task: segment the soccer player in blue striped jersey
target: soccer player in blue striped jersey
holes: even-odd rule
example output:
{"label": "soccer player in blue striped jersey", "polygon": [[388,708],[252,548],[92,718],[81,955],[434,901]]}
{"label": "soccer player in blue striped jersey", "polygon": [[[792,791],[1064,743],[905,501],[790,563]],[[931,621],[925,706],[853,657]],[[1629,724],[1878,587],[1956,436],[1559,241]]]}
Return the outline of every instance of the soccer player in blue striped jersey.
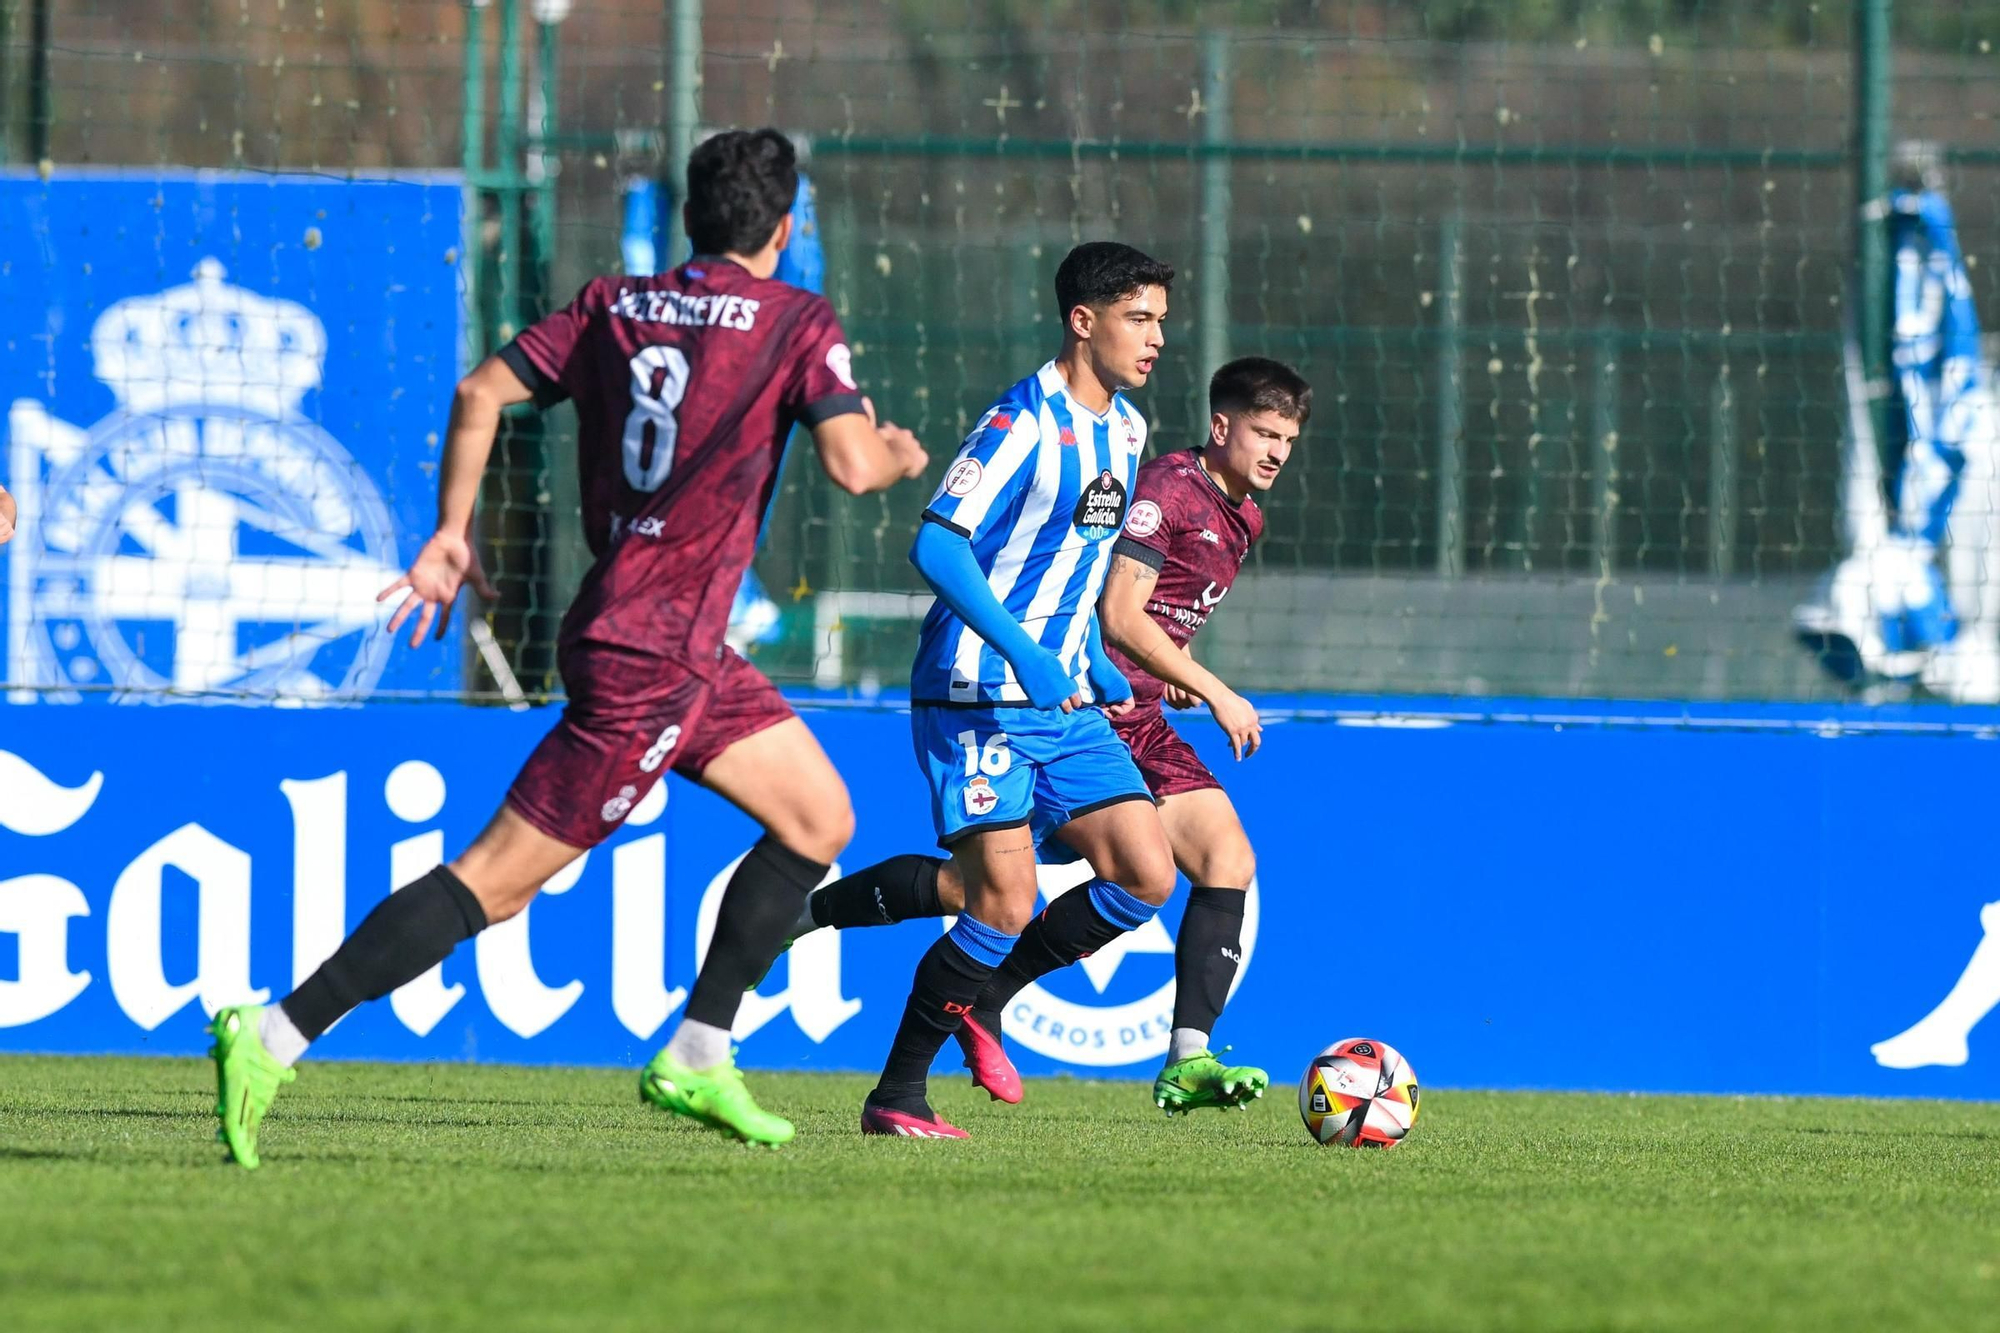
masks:
{"label": "soccer player in blue striped jersey", "polygon": [[965,910],[923,959],[882,1077],[863,1105],[862,1132],[913,1137],[967,1137],[933,1113],[927,1101],[928,1069],[1035,915],[1037,844],[1063,848],[1089,862],[1097,878],[1049,906],[1025,946],[1080,957],[1151,918],[1175,887],[1175,864],[1163,827],[1137,766],[1105,716],[1132,708],[1132,689],[1104,651],[1095,610],[1147,439],[1144,420],[1124,394],[1145,384],[1158,359],[1173,270],[1127,245],[1097,241],[1074,248],[1059,267],[1054,287],[1064,335],[1057,357],[1007,391],[980,419],[924,513],[910,557],[938,596],[924,624],[912,678],[912,740],[930,788],[934,824],[965,885]]}

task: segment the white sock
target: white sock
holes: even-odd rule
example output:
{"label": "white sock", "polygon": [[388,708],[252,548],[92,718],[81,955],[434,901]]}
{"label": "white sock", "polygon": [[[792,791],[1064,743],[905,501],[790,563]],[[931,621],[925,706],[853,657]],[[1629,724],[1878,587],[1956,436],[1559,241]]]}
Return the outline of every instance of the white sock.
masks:
{"label": "white sock", "polygon": [[667,1053],[684,1066],[696,1070],[709,1069],[726,1061],[730,1056],[731,1035],[728,1030],[693,1020],[685,1020],[667,1045]]}
{"label": "white sock", "polygon": [[1167,1058],[1169,1064],[1177,1062],[1199,1052],[1207,1050],[1210,1039],[1210,1033],[1190,1028],[1174,1028],[1170,1035],[1170,1046]]}
{"label": "white sock", "polygon": [[293,1067],[306,1051],[310,1043],[285,1012],[281,1005],[271,1004],[264,1009],[259,1026],[259,1037],[266,1049],[279,1063],[288,1068]]}

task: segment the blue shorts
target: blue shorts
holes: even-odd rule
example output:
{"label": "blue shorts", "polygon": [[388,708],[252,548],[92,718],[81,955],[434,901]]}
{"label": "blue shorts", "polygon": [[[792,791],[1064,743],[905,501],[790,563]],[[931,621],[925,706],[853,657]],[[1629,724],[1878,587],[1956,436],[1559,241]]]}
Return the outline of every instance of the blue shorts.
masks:
{"label": "blue shorts", "polygon": [[930,789],[933,819],[939,843],[946,846],[970,832],[1027,825],[1039,846],[1059,827],[1089,812],[1126,800],[1152,800],[1128,747],[1099,710],[1087,707],[1071,713],[1029,708],[949,708],[914,704],[911,711],[914,747]]}

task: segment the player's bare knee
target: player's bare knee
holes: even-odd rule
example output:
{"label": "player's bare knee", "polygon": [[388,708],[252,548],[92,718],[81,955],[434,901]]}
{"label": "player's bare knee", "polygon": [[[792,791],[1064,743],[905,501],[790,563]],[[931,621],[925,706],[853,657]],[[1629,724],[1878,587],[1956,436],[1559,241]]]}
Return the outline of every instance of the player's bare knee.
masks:
{"label": "player's bare knee", "polygon": [[1021,935],[1034,918],[1035,911],[1033,902],[1017,903],[1009,902],[1003,904],[991,903],[983,905],[977,917],[984,924],[1010,935]]}
{"label": "player's bare knee", "polygon": [[851,804],[842,790],[836,800],[788,812],[787,817],[772,821],[767,830],[778,842],[800,855],[817,862],[830,863],[839,857],[854,835],[856,823]]}
{"label": "player's bare knee", "polygon": [[452,868],[479,902],[489,927],[510,919],[523,912],[539,891],[539,885],[523,885],[512,883],[497,883],[473,870],[471,878],[467,874],[467,867],[462,863],[453,863]]}
{"label": "player's bare knee", "polygon": [[1236,845],[1218,848],[1201,857],[1194,866],[1190,878],[1193,883],[1206,887],[1247,889],[1255,875],[1256,865],[1254,853],[1246,841]]}
{"label": "player's bare knee", "polygon": [[1176,886],[1176,870],[1171,856],[1163,850],[1156,852],[1148,850],[1132,856],[1114,869],[1115,873],[1106,876],[1140,901],[1155,907],[1163,905],[1171,896]]}

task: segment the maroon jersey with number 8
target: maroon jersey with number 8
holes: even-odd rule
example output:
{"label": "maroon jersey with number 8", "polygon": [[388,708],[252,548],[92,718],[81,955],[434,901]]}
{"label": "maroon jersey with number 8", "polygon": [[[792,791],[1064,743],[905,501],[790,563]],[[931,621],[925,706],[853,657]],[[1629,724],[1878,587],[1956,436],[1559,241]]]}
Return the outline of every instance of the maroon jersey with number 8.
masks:
{"label": "maroon jersey with number 8", "polygon": [[[1198,449],[1165,454],[1144,464],[1138,472],[1132,503],[1114,551],[1160,570],[1145,609],[1179,646],[1187,646],[1234,583],[1250,548],[1263,533],[1264,519],[1253,498],[1234,503],[1200,466]],[[1109,655],[1134,688],[1136,713],[1158,712],[1164,688],[1163,683],[1107,644]],[[1130,714],[1119,722],[1135,726],[1140,719]]]}
{"label": "maroon jersey with number 8", "polygon": [[594,560],[562,625],[562,644],[599,643],[669,658],[705,675],[715,669],[739,580],[752,557],[791,428],[862,410],[839,321],[824,298],[791,285],[758,278],[730,260],[702,258],[652,277],[604,277],[589,282],[570,305],[529,327],[499,353],[545,408],[568,397],[576,403],[583,519]]}

